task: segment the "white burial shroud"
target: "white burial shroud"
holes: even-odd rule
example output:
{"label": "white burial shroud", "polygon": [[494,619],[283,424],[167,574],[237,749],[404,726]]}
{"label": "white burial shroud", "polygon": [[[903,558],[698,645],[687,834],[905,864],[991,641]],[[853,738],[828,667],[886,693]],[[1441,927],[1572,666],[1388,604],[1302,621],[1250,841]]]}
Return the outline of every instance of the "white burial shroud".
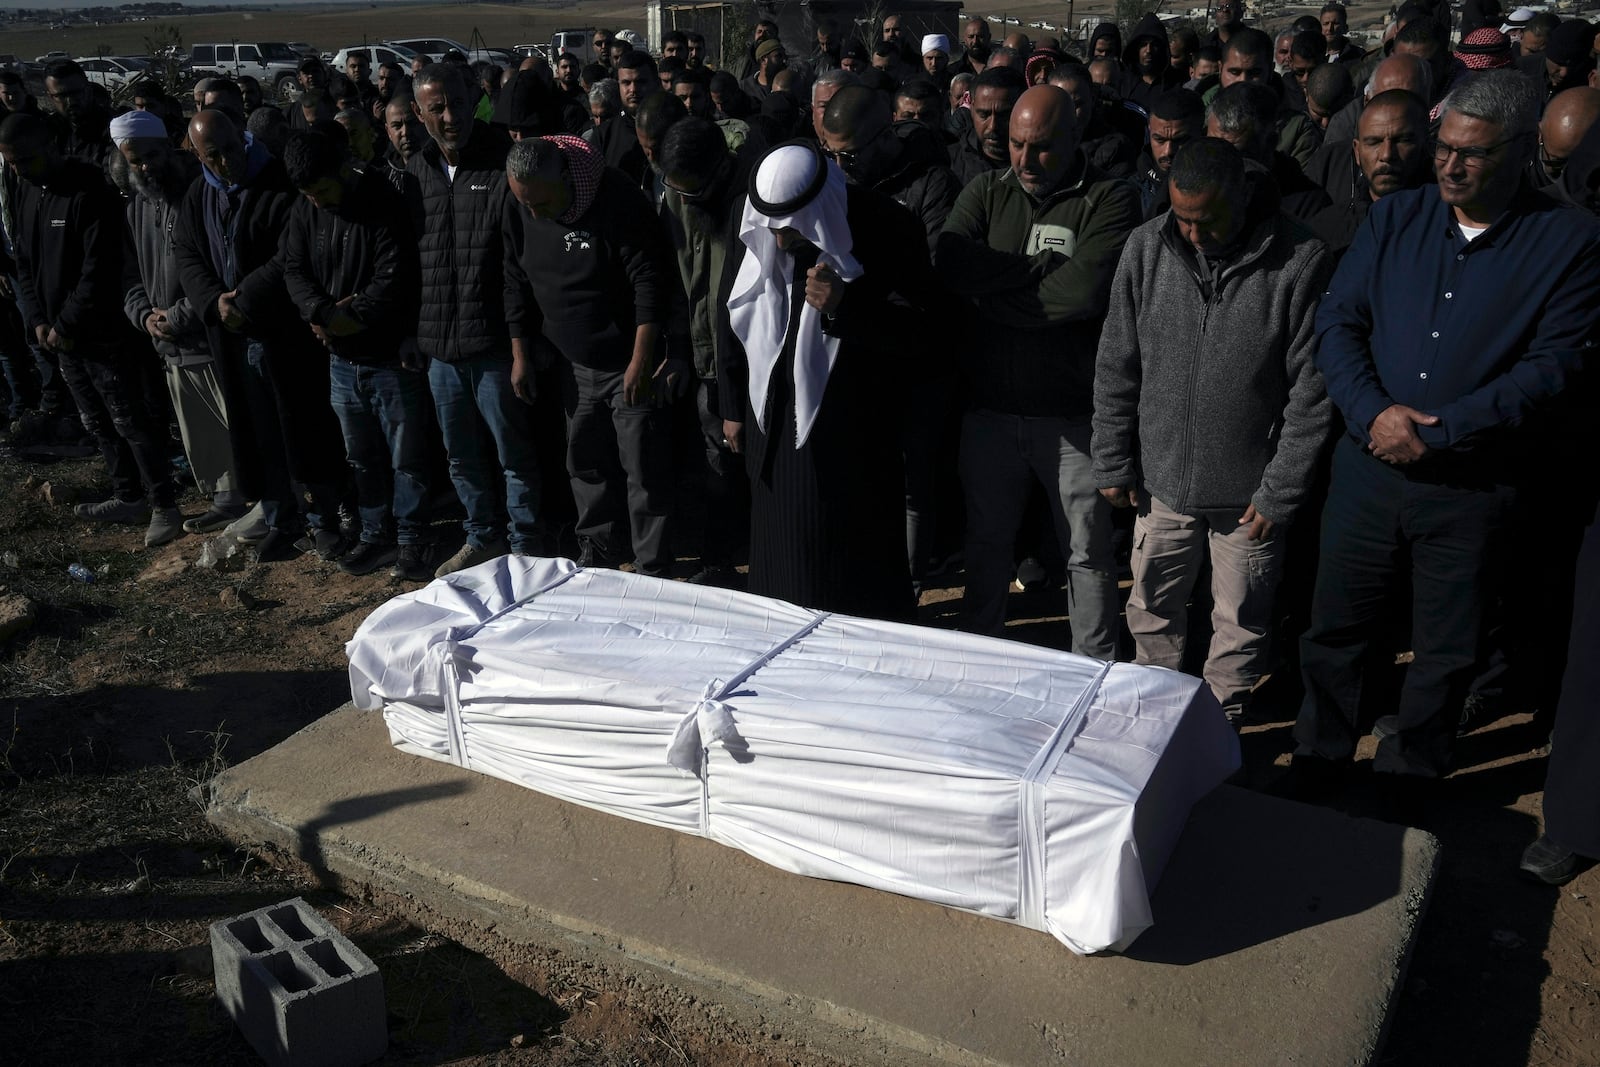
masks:
{"label": "white burial shroud", "polygon": [[567,560],[506,556],[395,598],[370,615],[347,646],[354,703],[382,711],[393,742],[401,750],[490,774],[569,802],[721,842],[787,871],[864,885],[1014,922],[1049,933],[1078,954],[1125,947],[1153,922],[1148,898],[1195,802],[1240,765],[1238,741],[1206,686],[1174,671],[1098,661],[998,639],[817,612],[765,597],[578,566]]}

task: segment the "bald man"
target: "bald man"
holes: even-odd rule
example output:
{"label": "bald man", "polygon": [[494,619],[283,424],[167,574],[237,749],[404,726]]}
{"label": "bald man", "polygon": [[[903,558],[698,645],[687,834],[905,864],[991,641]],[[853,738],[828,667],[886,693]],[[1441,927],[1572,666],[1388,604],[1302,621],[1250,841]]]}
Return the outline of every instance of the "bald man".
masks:
{"label": "bald man", "polygon": [[1329,120],[1324,135],[1324,144],[1343,144],[1355,139],[1359,117],[1367,101],[1384,92],[1395,89],[1404,89],[1418,96],[1425,105],[1432,106],[1432,74],[1426,62],[1415,56],[1402,54],[1387,57],[1375,67],[1364,91]]}
{"label": "bald man", "polygon": [[[200,314],[223,387],[239,486],[247,498],[260,501],[268,533],[255,549],[261,562],[282,560],[309,549],[332,561],[348,548],[339,527],[339,495],[349,478],[340,428],[329,404],[329,358],[288,300],[276,254],[290,213],[299,198],[281,163],[258,143],[247,144],[238,128],[221,111],[200,111],[189,124],[189,142],[204,171],[185,196],[174,238],[180,281],[192,307]],[[302,514],[301,500],[309,493],[312,503]]]}
{"label": "bald man", "polygon": [[1600,88],[1576,87],[1557,94],[1549,101],[1539,127],[1539,152],[1530,165],[1529,177],[1536,188],[1542,188],[1559,182],[1567,162],[1591,127],[1600,119]]}
{"label": "bald man", "polygon": [[999,634],[1004,626],[1016,537],[1033,485],[1042,484],[1068,569],[1073,652],[1102,659],[1113,658],[1119,608],[1111,549],[1111,506],[1096,490],[1089,453],[1096,346],[1118,257],[1130,233],[1142,220],[1139,193],[1132,183],[1107,179],[1091,168],[1081,150],[1072,97],[1058,87],[1045,85],[1023,92],[1011,116],[1009,132],[1010,169],[981,174],[962,190],[938,243],[938,268],[949,288],[971,300],[971,336],[964,347],[970,385],[961,438],[961,468],[967,507],[966,586],[963,626],[975,632]]}

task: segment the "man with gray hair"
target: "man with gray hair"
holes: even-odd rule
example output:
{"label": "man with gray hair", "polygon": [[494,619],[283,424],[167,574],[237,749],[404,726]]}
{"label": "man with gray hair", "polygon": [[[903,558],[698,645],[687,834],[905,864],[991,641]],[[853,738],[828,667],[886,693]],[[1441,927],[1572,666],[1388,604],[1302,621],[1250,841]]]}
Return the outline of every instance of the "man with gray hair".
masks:
{"label": "man with gray hair", "polygon": [[173,147],[160,120],[149,112],[133,111],[111,121],[112,140],[127,163],[132,193],[125,208],[134,261],[124,267],[124,311],[132,325],[148,336],[164,364],[165,377],[193,478],[200,492],[212,498],[207,512],[182,522],[183,529],[195,535],[217,531],[242,515],[248,506],[234,473],[224,394],[202,318],[182,289],[174,236],[185,195],[201,171],[194,157]]}
{"label": "man with gray hair", "polygon": [[1278,103],[1276,94],[1264,84],[1246,81],[1233,84],[1217,93],[1208,107],[1206,128],[1207,136],[1227,140],[1249,161],[1266,170],[1275,183],[1284,213],[1303,221],[1329,205],[1329,198],[1321,188],[1307,178],[1296,161],[1278,148],[1275,121]]}
{"label": "man with gray hair", "polygon": [[835,94],[844,86],[860,84],[860,78],[851,72],[841,69],[832,69],[821,75],[813,82],[811,92],[811,123],[813,132],[819,144],[823,139],[824,135],[822,122],[825,110]]}
{"label": "man with gray hair", "polygon": [[[1116,508],[1137,508],[1127,620],[1140,662],[1179,670],[1184,662],[1189,597],[1209,555],[1213,634],[1203,676],[1231,719],[1238,720],[1267,667],[1276,591],[1283,569],[1286,528],[1310,495],[1333,411],[1311,357],[1315,349],[1314,310],[1332,268],[1327,249],[1307,230],[1280,212],[1268,176],[1249,168],[1228,143],[1207,137],[1179,150],[1168,175],[1171,210],[1133,231],[1117,268],[1094,373],[1093,466],[1100,493]],[[1170,343],[1176,337],[1196,339],[1189,345]]]}
{"label": "man with gray hair", "polygon": [[1414,662],[1408,667],[1393,727],[1380,739],[1374,765],[1399,817],[1419,815],[1420,781],[1450,772],[1458,721],[1485,642],[1486,603],[1492,594],[1493,545],[1510,532],[1522,491],[1556,460],[1546,438],[1576,376],[1593,354],[1600,317],[1600,223],[1531,191],[1524,173],[1533,155],[1542,91],[1520,72],[1483,71],[1447,96],[1432,154],[1437,182],[1377,200],[1330,284],[1317,315],[1318,366],[1347,427],[1334,456],[1310,626],[1301,643],[1306,696],[1294,731],[1298,746],[1282,791],[1308,799],[1326,794],[1346,777],[1355,751],[1367,652],[1395,587],[1410,589]]}

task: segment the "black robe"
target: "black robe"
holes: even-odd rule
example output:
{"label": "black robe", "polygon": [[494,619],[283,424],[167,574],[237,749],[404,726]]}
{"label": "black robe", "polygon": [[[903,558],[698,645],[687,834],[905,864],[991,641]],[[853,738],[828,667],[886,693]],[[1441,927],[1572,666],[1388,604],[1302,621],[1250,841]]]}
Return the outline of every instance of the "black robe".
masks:
{"label": "black robe", "polygon": [[[841,340],[819,412],[805,445],[796,450],[793,361],[806,273],[815,262],[816,251],[806,247],[797,254],[786,341],[770,379],[764,433],[748,409],[747,368],[742,347],[731,338],[729,367],[720,377],[724,417],[743,422],[744,450],[752,491],[749,591],[813,608],[879,619],[911,620],[915,609],[905,543],[905,483],[899,430],[909,392],[908,377],[919,372],[904,356],[917,317],[932,311],[934,283],[922,229],[906,209],[877,193],[851,186],[847,210],[855,257],[865,273],[850,285],[827,331]],[[730,256],[729,271],[735,275],[743,256]],[[891,303],[890,294],[898,294],[905,303]]]}

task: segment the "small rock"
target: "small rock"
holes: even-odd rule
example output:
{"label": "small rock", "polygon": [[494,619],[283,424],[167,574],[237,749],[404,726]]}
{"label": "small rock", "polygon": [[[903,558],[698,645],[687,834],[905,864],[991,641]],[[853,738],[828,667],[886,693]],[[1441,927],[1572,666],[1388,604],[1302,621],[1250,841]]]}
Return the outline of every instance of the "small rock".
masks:
{"label": "small rock", "polygon": [[242,588],[229,587],[222,590],[219,596],[220,601],[224,608],[230,610],[252,610],[257,602],[254,596]]}
{"label": "small rock", "polygon": [[0,598],[0,643],[32,627],[37,617],[37,608],[33,601],[19,593]]}
{"label": "small rock", "polygon": [[143,892],[148,891],[151,887],[151,882],[148,876],[141,875],[129,883],[124,887],[124,891],[129,892]]}
{"label": "small rock", "polygon": [[13,551],[7,551],[0,554],[0,562],[10,569],[18,569],[20,566],[20,558],[19,554]]}
{"label": "small rock", "polygon": [[155,561],[135,578],[136,583],[162,582],[172,579],[188,568],[189,564],[181,549],[174,549]]}
{"label": "small rock", "polygon": [[39,488],[40,496],[53,507],[67,507],[77,502],[78,492],[74,487],[50,482],[43,482]]}
{"label": "small rock", "polygon": [[525,1034],[520,1033],[511,1037],[509,1044],[511,1048],[518,1049],[523,1048],[527,1042],[527,1038]]}
{"label": "small rock", "polygon": [[25,491],[33,491],[39,489],[44,481],[37,475],[29,475],[23,481],[22,486]]}

